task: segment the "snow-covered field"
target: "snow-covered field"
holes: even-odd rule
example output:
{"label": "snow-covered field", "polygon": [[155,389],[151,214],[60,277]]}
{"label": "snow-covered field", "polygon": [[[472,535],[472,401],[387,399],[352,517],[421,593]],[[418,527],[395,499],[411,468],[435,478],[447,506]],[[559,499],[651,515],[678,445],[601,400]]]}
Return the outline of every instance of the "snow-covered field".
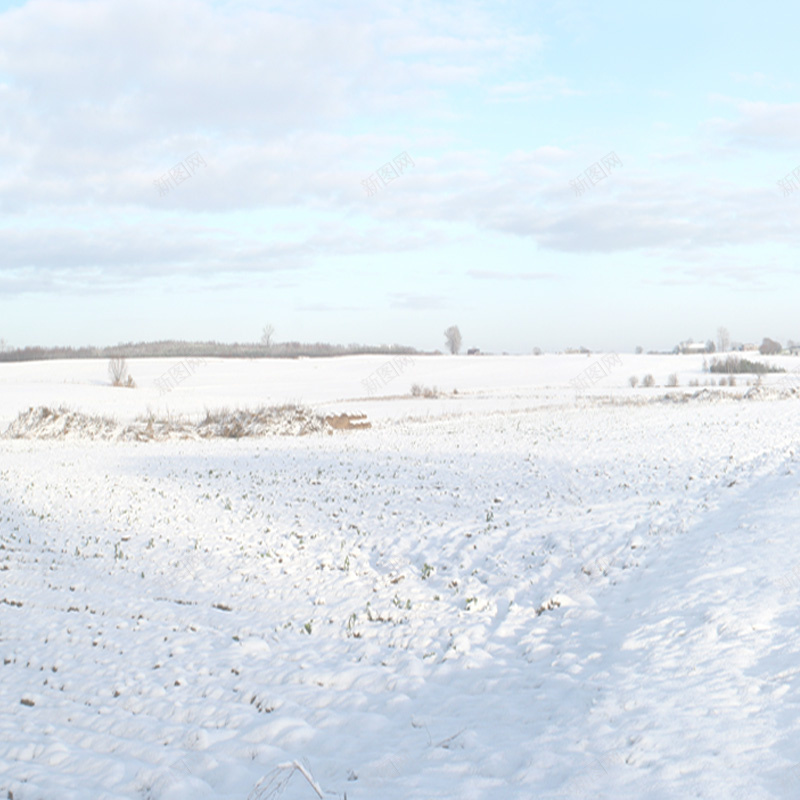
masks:
{"label": "snow-covered field", "polygon": [[[624,356],[608,375],[578,395],[568,384],[598,357],[418,357],[371,398],[362,384],[390,359],[373,357],[288,361],[209,360],[165,396],[154,385],[175,360],[132,360],[136,389],[111,388],[101,361],[0,364],[0,431],[29,407],[62,405],[127,423],[148,412],[201,418],[206,409],[302,402],[318,413],[366,413],[373,428],[301,436],[136,442],[84,438],[0,439],[0,796],[21,800],[85,798],[269,798],[288,777],[282,797],[293,800],[319,796],[308,779],[276,766],[297,761],[327,797],[363,800],[586,798],[797,798],[800,794],[800,543],[800,404],[782,375],[766,376],[763,387],[687,388],[690,379],[706,380],[700,356]],[[412,382],[442,389],[438,399],[410,398]],[[627,378],[652,373],[659,387],[631,389]],[[771,358],[771,362],[793,370],[799,359]],[[679,377],[678,389],[663,388],[671,372]]]}

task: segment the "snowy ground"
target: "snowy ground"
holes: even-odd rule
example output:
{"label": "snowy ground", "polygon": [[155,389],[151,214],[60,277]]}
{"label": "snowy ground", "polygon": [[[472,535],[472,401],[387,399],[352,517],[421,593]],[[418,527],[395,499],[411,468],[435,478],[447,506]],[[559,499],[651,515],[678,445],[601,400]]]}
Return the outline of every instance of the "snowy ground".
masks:
{"label": "snowy ground", "polygon": [[[623,356],[623,364],[578,397],[568,383],[596,357],[419,357],[373,398],[360,383],[388,360],[378,357],[282,362],[211,360],[164,397],[152,384],[174,361],[132,361],[137,390],[109,388],[101,361],[0,365],[0,430],[30,406],[62,404],[126,421],[146,412],[201,415],[204,409],[300,400],[319,412],[365,412],[373,428],[307,436],[150,442],[0,439],[0,796],[20,800],[84,798],[247,798],[260,778],[293,759],[304,764],[327,797],[354,800],[450,798],[797,798],[800,794],[800,551],[796,510],[800,499],[800,419],[796,397],[767,392],[745,399],[746,380],[678,403],[691,377],[703,381],[702,357]],[[318,796],[297,772],[281,796],[292,800]],[[445,390],[438,400],[407,397],[413,382]],[[663,386],[631,390],[626,379],[647,373]],[[664,402],[666,377],[675,371],[682,385]],[[798,359],[769,359],[792,370]]]}

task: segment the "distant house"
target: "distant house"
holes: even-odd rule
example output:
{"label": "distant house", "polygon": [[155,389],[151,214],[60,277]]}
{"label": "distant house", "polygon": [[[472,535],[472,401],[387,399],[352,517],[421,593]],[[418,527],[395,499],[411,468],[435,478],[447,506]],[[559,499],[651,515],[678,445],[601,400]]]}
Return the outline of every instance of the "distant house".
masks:
{"label": "distant house", "polygon": [[800,345],[792,345],[787,348],[787,352],[791,355],[796,356],[800,355]]}
{"label": "distant house", "polygon": [[468,355],[475,355],[480,354],[480,352],[479,348],[469,348],[467,352]]}

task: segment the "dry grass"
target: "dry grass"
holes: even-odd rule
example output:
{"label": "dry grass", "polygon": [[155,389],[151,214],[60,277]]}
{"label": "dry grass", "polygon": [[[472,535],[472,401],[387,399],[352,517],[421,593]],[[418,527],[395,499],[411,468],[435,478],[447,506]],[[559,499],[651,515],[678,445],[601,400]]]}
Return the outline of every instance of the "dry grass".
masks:
{"label": "dry grass", "polygon": [[439,395],[439,391],[437,387],[425,387],[416,383],[411,386],[411,394],[415,397],[422,397],[430,399],[437,398]]}
{"label": "dry grass", "polygon": [[325,417],[326,423],[335,430],[345,430],[371,428],[371,423],[366,420],[366,414],[355,415],[347,414],[343,414]]}
{"label": "dry grass", "polygon": [[324,795],[321,788],[311,774],[309,769],[297,761],[292,761],[278,766],[259,781],[248,796],[248,800],[270,800],[279,796],[284,790],[295,772],[300,773],[319,798],[323,799]]}
{"label": "dry grass", "polygon": [[136,385],[132,377],[128,372],[127,363],[125,357],[114,357],[109,360],[108,370],[113,386],[118,387],[135,388]]}
{"label": "dry grass", "polygon": [[57,439],[73,436],[83,436],[104,439],[111,438],[119,428],[118,422],[112,418],[86,415],[71,410],[63,406],[52,408],[44,407],[32,408],[20,413],[15,421],[11,423],[3,435],[4,438]]}
{"label": "dry grass", "polygon": [[300,405],[291,404],[251,409],[230,409],[207,410],[205,418],[198,422],[175,416],[158,417],[151,413],[125,426],[107,417],[88,415],[62,407],[55,409],[45,407],[31,408],[21,413],[3,434],[3,438],[45,439],[80,438],[115,440],[156,441],[173,438],[194,439],[259,437],[272,435],[287,436],[300,436],[337,430],[358,430],[372,427],[364,415],[347,414],[322,416]]}

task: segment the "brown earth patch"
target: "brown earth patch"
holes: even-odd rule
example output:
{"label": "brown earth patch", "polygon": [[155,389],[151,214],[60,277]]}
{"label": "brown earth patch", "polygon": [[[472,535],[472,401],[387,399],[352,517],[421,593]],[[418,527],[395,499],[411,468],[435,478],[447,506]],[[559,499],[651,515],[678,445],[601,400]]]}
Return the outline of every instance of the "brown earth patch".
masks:
{"label": "brown earth patch", "polygon": [[370,422],[368,422],[365,414],[344,414],[329,416],[325,417],[325,422],[332,428],[336,430],[365,429],[372,427]]}

